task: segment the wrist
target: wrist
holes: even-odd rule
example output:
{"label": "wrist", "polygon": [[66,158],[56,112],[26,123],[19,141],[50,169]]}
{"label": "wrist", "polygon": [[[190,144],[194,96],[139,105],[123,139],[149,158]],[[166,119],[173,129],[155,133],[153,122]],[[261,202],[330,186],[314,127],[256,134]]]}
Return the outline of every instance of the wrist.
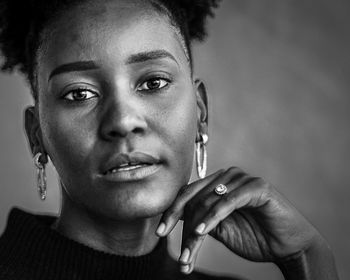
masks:
{"label": "wrist", "polygon": [[279,268],[284,276],[288,280],[337,280],[338,278],[335,266],[333,255],[331,250],[327,243],[321,236],[317,236],[309,246],[302,250],[282,259],[277,260],[275,263]]}

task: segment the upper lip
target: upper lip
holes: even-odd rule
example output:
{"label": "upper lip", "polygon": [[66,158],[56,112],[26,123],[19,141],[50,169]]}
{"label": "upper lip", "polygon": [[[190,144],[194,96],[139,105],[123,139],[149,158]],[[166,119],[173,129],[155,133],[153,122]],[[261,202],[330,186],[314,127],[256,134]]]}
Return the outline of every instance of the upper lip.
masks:
{"label": "upper lip", "polygon": [[160,163],[159,159],[146,153],[140,152],[134,152],[132,153],[121,153],[117,154],[111,158],[106,161],[106,165],[105,163],[102,168],[102,173],[105,174],[109,171],[120,167],[121,165],[128,164],[136,165],[141,164],[150,164],[148,165]]}

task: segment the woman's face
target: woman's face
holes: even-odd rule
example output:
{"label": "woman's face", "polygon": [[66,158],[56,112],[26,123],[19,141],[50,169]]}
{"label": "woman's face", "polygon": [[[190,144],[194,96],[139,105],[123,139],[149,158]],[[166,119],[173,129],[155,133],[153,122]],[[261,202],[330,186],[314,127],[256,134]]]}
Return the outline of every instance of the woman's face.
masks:
{"label": "woman's face", "polygon": [[58,172],[64,191],[74,204],[92,212],[117,219],[128,219],[158,215],[167,208],[175,197],[180,187],[187,183],[191,174],[194,145],[197,129],[198,109],[204,110],[197,85],[192,81],[189,63],[180,38],[166,16],[162,16],[146,3],[126,1],[100,1],[81,5],[64,12],[44,34],[44,43],[38,54],[38,74],[39,94],[38,109],[42,143]]}

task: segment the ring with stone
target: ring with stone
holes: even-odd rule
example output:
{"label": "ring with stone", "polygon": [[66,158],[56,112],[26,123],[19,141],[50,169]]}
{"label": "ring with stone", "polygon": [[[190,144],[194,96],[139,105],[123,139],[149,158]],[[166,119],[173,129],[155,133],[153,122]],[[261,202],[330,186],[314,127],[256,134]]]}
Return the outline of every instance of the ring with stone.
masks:
{"label": "ring with stone", "polygon": [[214,190],[217,195],[221,195],[220,196],[225,194],[226,192],[227,194],[227,186],[223,184],[220,184],[216,186]]}

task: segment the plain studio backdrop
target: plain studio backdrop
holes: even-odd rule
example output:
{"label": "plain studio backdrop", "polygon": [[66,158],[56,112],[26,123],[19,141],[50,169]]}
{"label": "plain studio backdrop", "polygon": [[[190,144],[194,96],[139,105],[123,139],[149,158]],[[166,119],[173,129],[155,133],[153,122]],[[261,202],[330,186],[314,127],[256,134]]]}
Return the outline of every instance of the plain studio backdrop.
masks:
{"label": "plain studio backdrop", "polygon": [[[209,172],[232,165],[239,166],[254,175],[261,176],[273,184],[316,226],[329,242],[334,252],[341,279],[349,279],[350,235],[349,201],[350,197],[350,126],[350,2],[346,0],[325,1],[321,0],[294,1],[289,0],[227,0],[222,2],[215,19],[209,21],[209,38],[204,44],[195,46],[195,70],[206,82],[210,98]],[[28,87],[21,76],[0,74],[0,125],[1,129],[0,146],[1,151],[0,162],[0,232],[4,228],[10,207],[17,206],[36,212],[57,213],[59,205],[59,191],[56,174],[51,165],[48,169],[48,199],[44,202],[40,201],[36,191],[35,171],[24,134],[22,113],[25,106],[32,103]],[[272,280],[284,279],[273,264],[257,264],[245,261],[229,252],[224,246],[207,238],[196,266],[212,271],[235,273],[251,279]],[[174,254],[178,254],[180,228],[178,226],[171,243]]]}

